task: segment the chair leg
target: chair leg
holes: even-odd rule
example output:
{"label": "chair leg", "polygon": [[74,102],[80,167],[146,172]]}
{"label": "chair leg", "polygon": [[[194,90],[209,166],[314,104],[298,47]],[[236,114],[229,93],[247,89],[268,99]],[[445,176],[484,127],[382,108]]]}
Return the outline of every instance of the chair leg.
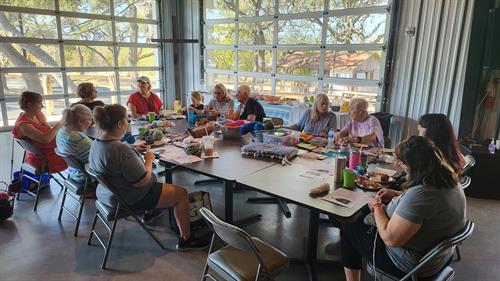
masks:
{"label": "chair leg", "polygon": [[37,211],[37,207],[39,199],[41,185],[42,181],[40,180],[37,185],[35,200],[34,205],[34,209],[35,213]]}
{"label": "chair leg", "polygon": [[98,210],[96,210],[96,214],[95,214],[91,229],[90,235],[88,241],[88,245],[91,245],[91,243],[93,236],[96,224],[98,217]]}
{"label": "chair leg", "polygon": [[[112,227],[108,241],[105,251],[105,253],[101,267],[103,269],[105,269],[111,246],[115,231],[116,226],[118,219],[116,219],[116,214],[119,212],[116,212]],[[118,208],[117,209],[118,211]]]}
{"label": "chair leg", "polygon": [[64,187],[63,194],[63,196],[60,208],[58,217],[58,221],[60,221],[62,216],[64,206],[67,194],[67,187]]}
{"label": "chair leg", "polygon": [[461,256],[459,246],[457,245],[455,249],[456,255],[457,256],[456,261],[460,261],[461,260]]}
{"label": "chair leg", "polygon": [[277,199],[277,200],[282,211],[286,218],[290,218],[291,216],[291,212],[286,202],[282,199]]}
{"label": "chair leg", "polygon": [[77,218],[74,234],[75,237],[78,236],[78,231],[80,223],[83,210],[85,201],[85,194],[86,193],[82,194],[80,198],[81,198],[79,204],[80,202],[80,205]]}
{"label": "chair leg", "polygon": [[165,250],[167,249],[161,242],[149,229],[135,214],[132,214],[133,217],[139,224],[149,235],[161,248]]}

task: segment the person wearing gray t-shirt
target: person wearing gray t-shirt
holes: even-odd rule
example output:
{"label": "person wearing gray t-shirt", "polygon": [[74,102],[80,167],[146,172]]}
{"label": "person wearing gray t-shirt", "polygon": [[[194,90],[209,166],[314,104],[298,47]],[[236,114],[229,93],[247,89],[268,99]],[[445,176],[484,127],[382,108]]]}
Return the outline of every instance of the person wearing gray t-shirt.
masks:
{"label": "person wearing gray t-shirt", "polygon": [[[407,174],[407,181],[402,192],[383,188],[368,205],[373,214],[376,228],[373,229],[359,221],[341,226],[341,244],[342,260],[347,280],[353,281],[360,280],[361,261],[363,257],[374,263],[377,268],[395,277],[400,278],[415,267],[420,259],[435,245],[459,232],[466,225],[466,204],[463,190],[458,181],[458,176],[443,158],[442,154],[429,139],[419,136],[413,136],[399,144],[396,148],[398,163]],[[418,272],[419,276],[426,277],[434,275],[447,265],[452,257],[454,249],[450,249],[440,255],[436,256],[425,264]],[[388,202],[387,207],[382,206],[382,202]]]}
{"label": "person wearing gray t-shirt", "polygon": [[143,211],[155,209],[173,208],[177,224],[180,230],[180,235],[177,249],[181,251],[203,249],[208,247],[209,241],[205,239],[194,238],[190,231],[190,216],[187,192],[184,188],[171,184],[158,182],[156,176],[152,171],[152,167],[155,157],[148,147],[144,145],[135,148],[144,152],[144,159],[133,149],[120,141],[127,130],[128,125],[126,108],[117,104],[94,107],[94,118],[97,126],[101,132],[100,136],[91,146],[89,157],[89,169],[99,177],[105,178],[110,186],[103,186],[101,182],[97,189],[98,200],[109,205],[115,205],[113,194],[125,202],[119,202],[125,204],[134,211]]}

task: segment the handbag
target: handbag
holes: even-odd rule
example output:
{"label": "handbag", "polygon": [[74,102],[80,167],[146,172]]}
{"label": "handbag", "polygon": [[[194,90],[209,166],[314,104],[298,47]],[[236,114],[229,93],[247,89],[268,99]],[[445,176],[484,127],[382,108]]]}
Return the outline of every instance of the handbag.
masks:
{"label": "handbag", "polygon": [[[212,207],[210,199],[209,193],[204,191],[197,191],[195,192],[189,193],[189,204],[190,218],[191,232],[193,237],[197,238],[206,236],[211,234],[211,230],[206,222],[203,217],[199,210],[204,207],[212,211]],[[169,208],[169,217],[170,227],[175,233],[179,235],[180,231],[177,225],[173,208]]]}
{"label": "handbag", "polygon": [[21,177],[14,177],[14,178],[9,185],[8,183],[7,189],[7,193],[10,195],[8,196],[12,196],[17,193],[20,192],[21,187],[22,179]]}

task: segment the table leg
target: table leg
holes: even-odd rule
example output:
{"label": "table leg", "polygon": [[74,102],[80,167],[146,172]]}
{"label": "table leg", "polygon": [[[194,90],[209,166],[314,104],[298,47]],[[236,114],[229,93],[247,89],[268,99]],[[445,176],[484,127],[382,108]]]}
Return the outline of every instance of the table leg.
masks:
{"label": "table leg", "polygon": [[317,270],[316,266],[317,262],[317,251],[319,228],[319,212],[315,209],[310,209],[309,222],[309,228],[307,244],[306,263],[308,268],[309,274],[309,280],[313,281],[317,281]]}
{"label": "table leg", "polygon": [[165,163],[165,182],[168,183],[172,184],[173,182],[172,169],[173,165],[169,163]]}
{"label": "table leg", "polygon": [[226,180],[224,180],[224,185],[225,189],[224,193],[225,195],[225,207],[224,205],[225,211],[225,221],[230,224],[234,223],[233,222],[233,195],[234,181]]}

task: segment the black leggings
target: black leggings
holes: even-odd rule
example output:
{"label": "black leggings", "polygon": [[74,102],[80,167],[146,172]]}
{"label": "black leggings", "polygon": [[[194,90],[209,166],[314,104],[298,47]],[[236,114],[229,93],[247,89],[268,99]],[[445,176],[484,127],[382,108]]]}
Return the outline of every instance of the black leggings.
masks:
{"label": "black leggings", "polygon": [[[355,223],[343,223],[340,228],[341,244],[341,249],[342,263],[344,267],[352,269],[361,269],[363,257],[372,263],[373,263],[374,240],[376,233],[376,228],[364,224],[363,222],[364,216],[361,216]],[[399,278],[403,277],[405,273],[398,269],[391,260],[387,253],[385,244],[378,234],[377,237],[375,255],[375,264],[376,268],[386,273]]]}

